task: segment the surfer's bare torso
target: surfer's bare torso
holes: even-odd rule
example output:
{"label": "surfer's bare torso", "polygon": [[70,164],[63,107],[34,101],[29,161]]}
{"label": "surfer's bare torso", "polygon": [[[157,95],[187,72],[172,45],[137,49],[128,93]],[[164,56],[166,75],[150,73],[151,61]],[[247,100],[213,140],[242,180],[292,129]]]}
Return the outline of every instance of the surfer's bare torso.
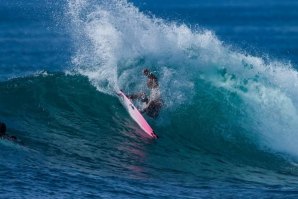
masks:
{"label": "surfer's bare torso", "polygon": [[158,81],[155,75],[151,73],[148,69],[145,69],[143,72],[146,77],[147,75],[147,86],[150,90],[150,94],[148,98],[145,93],[141,93],[128,96],[130,97],[128,98],[135,99],[139,99],[143,102],[143,106],[142,110],[139,110],[143,113],[145,113],[149,116],[153,118],[157,118],[161,109],[163,105],[163,101],[162,101],[160,92],[159,87]]}

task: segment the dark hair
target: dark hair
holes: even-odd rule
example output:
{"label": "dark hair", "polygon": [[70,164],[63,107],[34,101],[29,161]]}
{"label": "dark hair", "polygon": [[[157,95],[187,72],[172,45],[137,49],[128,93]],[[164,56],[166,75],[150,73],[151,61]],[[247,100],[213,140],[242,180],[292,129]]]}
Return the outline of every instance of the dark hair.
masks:
{"label": "dark hair", "polygon": [[6,126],[4,122],[3,124],[1,121],[0,126],[0,134],[5,134],[6,130]]}
{"label": "dark hair", "polygon": [[145,68],[143,71],[143,74],[146,76],[150,75],[150,73],[149,69]]}

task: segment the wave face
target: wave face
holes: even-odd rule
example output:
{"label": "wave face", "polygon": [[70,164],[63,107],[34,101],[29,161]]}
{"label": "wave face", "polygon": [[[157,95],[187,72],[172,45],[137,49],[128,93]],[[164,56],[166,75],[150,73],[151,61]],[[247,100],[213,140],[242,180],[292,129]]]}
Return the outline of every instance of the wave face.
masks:
{"label": "wave face", "polygon": [[[71,40],[64,40],[65,32],[51,48],[45,50],[39,39],[36,45],[51,55],[61,54],[50,50],[56,48],[64,52],[56,63],[54,56],[41,63],[36,63],[37,57],[32,59],[25,57],[28,62],[22,63],[28,65],[32,62],[30,70],[23,65],[14,65],[13,60],[3,61],[5,67],[0,68],[4,72],[11,64],[15,67],[0,76],[0,120],[7,123],[9,134],[19,137],[18,143],[0,140],[0,162],[3,185],[0,191],[0,198],[173,198],[248,198],[283,197],[295,199],[297,195],[298,121],[297,109],[298,103],[298,74],[291,64],[260,56],[254,56],[225,43],[209,30],[179,22],[158,18],[152,14],[143,12],[133,4],[124,0],[68,0],[66,4],[66,17],[62,21],[67,23],[68,30],[71,34]],[[131,119],[115,94],[119,88],[128,93],[143,91],[148,93],[142,71],[145,67],[151,69],[159,78],[161,92],[165,105],[158,119],[146,118],[160,138],[156,140],[149,139]],[[41,34],[45,41],[52,41],[56,36]],[[67,54],[72,54],[70,71],[67,63]],[[39,52],[34,54],[46,56],[43,51],[33,48]],[[73,47],[66,46],[69,42],[73,42]],[[44,68],[41,64],[49,65]],[[207,8],[209,3],[203,4]],[[65,45],[65,49],[58,47]]]}
{"label": "wave face", "polygon": [[[199,80],[198,86],[206,91],[195,95],[191,104],[178,107],[174,110],[166,110],[158,121],[148,120],[161,138],[155,141],[145,136],[140,129],[131,119],[117,98],[97,91],[86,77],[79,75],[66,75],[62,73],[42,73],[35,76],[19,78],[0,83],[0,103],[1,117],[5,119],[8,126],[8,133],[21,139],[17,145],[1,139],[0,163],[7,172],[2,175],[7,176],[6,185],[0,193],[2,196],[31,198],[36,197],[59,197],[63,195],[67,197],[96,197],[103,194],[108,198],[120,196],[130,198],[172,196],[184,198],[186,193],[191,197],[203,196],[207,197],[214,196],[214,191],[225,197],[234,196],[244,197],[249,194],[258,197],[269,195],[276,197],[287,196],[294,197],[297,184],[297,167],[294,161],[279,154],[271,148],[260,148],[262,140],[254,134],[250,134],[246,119],[242,101],[236,94],[214,86],[204,80]],[[39,186],[30,186],[34,181]],[[20,184],[14,183],[20,179]],[[226,187],[223,192],[222,186]]]}

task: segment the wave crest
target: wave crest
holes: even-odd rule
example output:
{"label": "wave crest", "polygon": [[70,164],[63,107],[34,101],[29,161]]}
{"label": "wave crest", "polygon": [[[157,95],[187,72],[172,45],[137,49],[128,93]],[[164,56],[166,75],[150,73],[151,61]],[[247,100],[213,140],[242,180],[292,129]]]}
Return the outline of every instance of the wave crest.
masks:
{"label": "wave crest", "polygon": [[[203,83],[209,84],[218,91],[223,90],[237,95],[242,102],[238,110],[245,110],[246,114],[238,118],[236,114],[231,120],[237,120],[236,125],[244,129],[243,134],[247,134],[248,139],[252,139],[261,148],[290,154],[298,157],[297,148],[298,136],[297,132],[298,122],[297,108],[298,102],[298,72],[292,68],[291,64],[268,60],[258,57],[252,56],[238,50],[233,50],[221,41],[210,30],[194,30],[185,25],[167,21],[146,15],[132,4],[124,0],[116,0],[95,2],[91,0],[68,0],[69,14],[72,20],[72,26],[77,50],[73,58],[73,62],[77,71],[86,76],[99,91],[112,94],[116,90],[120,88],[130,92],[142,90],[146,90],[141,71],[144,67],[148,67],[159,76],[162,94],[167,105],[168,112],[173,112],[179,107],[194,104],[198,107],[194,99],[198,92],[209,93],[208,88],[199,86]],[[216,102],[222,104],[221,99]],[[238,132],[239,128],[233,130]]]}

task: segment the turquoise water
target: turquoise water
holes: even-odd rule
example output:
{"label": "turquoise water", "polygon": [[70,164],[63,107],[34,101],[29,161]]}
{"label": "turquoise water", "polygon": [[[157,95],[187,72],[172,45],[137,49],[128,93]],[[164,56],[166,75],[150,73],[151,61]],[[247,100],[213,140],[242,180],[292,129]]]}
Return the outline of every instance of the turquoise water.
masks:
{"label": "turquoise water", "polygon": [[[297,111],[298,101],[297,87],[298,83],[296,44],[297,40],[298,3],[290,1],[236,2],[204,1],[139,1],[129,2],[118,0],[103,1],[83,0],[58,1],[54,3],[42,1],[16,1],[0,2],[0,107],[0,120],[7,124],[9,134],[19,137],[18,143],[0,140],[0,154],[1,198],[297,198],[297,165],[298,119]],[[120,88],[130,93],[146,90],[146,80],[141,74],[143,67],[148,67],[158,76],[163,99],[166,105],[157,120],[146,118],[160,138],[156,141],[146,137],[121,104],[114,91]]]}

